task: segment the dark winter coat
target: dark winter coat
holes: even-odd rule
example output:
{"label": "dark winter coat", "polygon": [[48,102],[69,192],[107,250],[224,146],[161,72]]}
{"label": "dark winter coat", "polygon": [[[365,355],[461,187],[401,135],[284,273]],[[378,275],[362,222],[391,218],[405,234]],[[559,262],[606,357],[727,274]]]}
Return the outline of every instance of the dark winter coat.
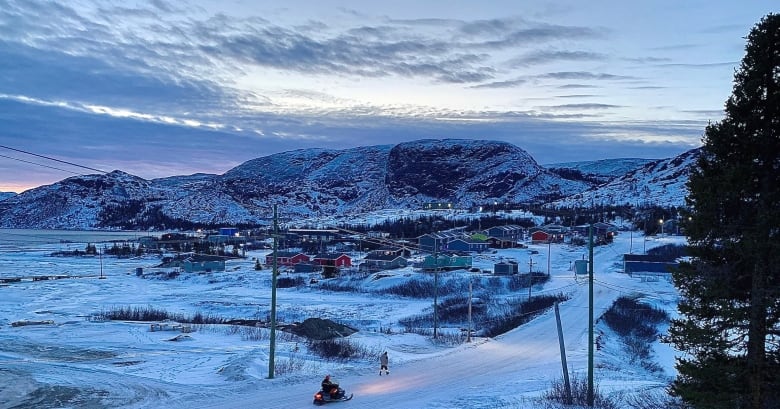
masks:
{"label": "dark winter coat", "polygon": [[380,365],[384,366],[385,368],[388,364],[388,356],[386,352],[380,356]]}

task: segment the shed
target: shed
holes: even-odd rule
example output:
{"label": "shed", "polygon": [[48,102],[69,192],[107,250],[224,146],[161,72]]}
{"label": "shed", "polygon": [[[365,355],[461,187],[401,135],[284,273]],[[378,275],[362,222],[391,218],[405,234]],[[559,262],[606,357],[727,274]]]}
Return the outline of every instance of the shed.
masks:
{"label": "shed", "polygon": [[510,275],[519,274],[519,269],[517,261],[508,260],[506,261],[501,261],[494,264],[494,275]]}

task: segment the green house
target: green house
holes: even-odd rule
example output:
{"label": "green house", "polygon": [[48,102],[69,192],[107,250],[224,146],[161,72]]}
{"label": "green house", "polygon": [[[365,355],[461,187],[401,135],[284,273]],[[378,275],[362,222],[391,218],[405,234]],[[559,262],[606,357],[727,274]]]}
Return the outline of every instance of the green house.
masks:
{"label": "green house", "polygon": [[440,254],[426,256],[423,261],[421,267],[425,271],[444,271],[460,269],[467,269],[472,267],[473,258],[471,256],[445,253],[438,253]]}
{"label": "green house", "polygon": [[183,266],[184,272],[204,272],[225,271],[225,259],[224,257],[208,255],[193,255],[184,260]]}

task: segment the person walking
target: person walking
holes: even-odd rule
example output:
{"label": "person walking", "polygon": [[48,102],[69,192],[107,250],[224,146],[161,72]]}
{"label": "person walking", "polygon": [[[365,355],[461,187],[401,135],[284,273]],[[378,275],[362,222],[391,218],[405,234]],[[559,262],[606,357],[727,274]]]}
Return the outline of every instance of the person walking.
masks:
{"label": "person walking", "polygon": [[389,376],[388,364],[389,360],[387,351],[386,351],[381,355],[380,356],[380,369],[379,374],[381,377],[383,370],[387,376],[388,374]]}

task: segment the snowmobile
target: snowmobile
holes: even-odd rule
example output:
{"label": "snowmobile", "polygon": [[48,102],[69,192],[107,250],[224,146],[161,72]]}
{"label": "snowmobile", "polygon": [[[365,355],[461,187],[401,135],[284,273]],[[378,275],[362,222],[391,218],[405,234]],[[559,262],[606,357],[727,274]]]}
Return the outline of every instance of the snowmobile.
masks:
{"label": "snowmobile", "polygon": [[327,403],[342,402],[347,401],[352,399],[353,394],[346,396],[345,390],[338,386],[336,394],[332,394],[321,390],[314,395],[314,399],[313,403],[316,405],[322,405]]}

